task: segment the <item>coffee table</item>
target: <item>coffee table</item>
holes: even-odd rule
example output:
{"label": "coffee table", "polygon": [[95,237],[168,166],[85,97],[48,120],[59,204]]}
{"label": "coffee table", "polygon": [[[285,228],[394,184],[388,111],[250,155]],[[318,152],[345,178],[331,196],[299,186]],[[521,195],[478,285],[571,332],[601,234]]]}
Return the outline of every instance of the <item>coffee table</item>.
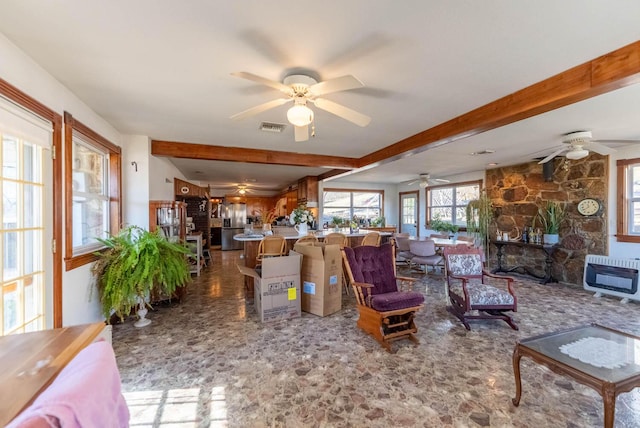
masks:
{"label": "coffee table", "polygon": [[640,385],[640,337],[595,324],[570,329],[546,334],[521,340],[516,343],[513,355],[513,364],[516,387],[516,397],[511,400],[515,406],[519,405],[521,394],[520,358],[525,356],[557,373],[569,376],[581,383],[594,389],[604,398],[604,428],[613,428],[616,396],[621,393],[630,391]]}

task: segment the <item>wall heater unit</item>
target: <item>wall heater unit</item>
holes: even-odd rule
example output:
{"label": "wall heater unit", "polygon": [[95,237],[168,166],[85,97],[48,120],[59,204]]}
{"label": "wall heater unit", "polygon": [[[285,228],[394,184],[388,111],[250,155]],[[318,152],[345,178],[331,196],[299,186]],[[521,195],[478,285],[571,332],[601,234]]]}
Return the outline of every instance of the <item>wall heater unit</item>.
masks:
{"label": "wall heater unit", "polygon": [[604,294],[620,297],[623,303],[627,302],[631,299],[640,301],[640,290],[638,287],[638,283],[640,268],[640,259],[626,259],[597,255],[589,255],[586,256],[584,270],[583,285],[585,290],[596,292],[594,296],[599,297]]}

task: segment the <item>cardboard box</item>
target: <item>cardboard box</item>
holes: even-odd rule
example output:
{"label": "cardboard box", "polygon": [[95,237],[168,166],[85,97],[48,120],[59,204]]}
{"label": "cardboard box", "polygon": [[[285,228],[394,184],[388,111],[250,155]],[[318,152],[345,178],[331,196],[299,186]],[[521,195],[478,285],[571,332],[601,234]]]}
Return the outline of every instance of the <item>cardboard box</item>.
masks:
{"label": "cardboard box", "polygon": [[295,244],[294,250],[303,255],[301,276],[302,286],[302,310],[320,316],[330,315],[341,310],[342,302],[342,257],[339,245],[327,245],[320,243]]}
{"label": "cardboard box", "polygon": [[262,262],[261,274],[257,272],[254,268],[238,265],[239,272],[254,278],[254,304],[261,321],[268,322],[292,318],[301,316],[300,272],[302,259],[300,254],[292,251],[288,256],[264,258]]}

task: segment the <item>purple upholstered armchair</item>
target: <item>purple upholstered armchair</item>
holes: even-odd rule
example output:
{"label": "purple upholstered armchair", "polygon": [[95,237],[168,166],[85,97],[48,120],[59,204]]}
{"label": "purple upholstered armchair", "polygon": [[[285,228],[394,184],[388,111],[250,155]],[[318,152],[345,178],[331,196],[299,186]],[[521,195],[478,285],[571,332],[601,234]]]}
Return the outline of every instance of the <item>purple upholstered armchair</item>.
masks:
{"label": "purple upholstered armchair", "polygon": [[451,304],[446,309],[461,321],[467,330],[471,330],[467,320],[474,319],[499,319],[508,323],[515,331],[519,328],[506,312],[517,312],[517,300],[513,287],[513,278],[505,276],[491,274],[483,269],[481,249],[462,245],[458,245],[454,247],[445,247],[444,252],[449,300]]}
{"label": "purple upholstered armchair", "polygon": [[391,342],[398,339],[407,338],[417,344],[418,341],[414,334],[418,331],[414,321],[414,314],[423,307],[424,297],[421,293],[411,291],[414,278],[397,277],[395,271],[395,247],[389,243],[378,247],[374,246],[363,246],[352,248],[347,247],[343,248],[343,257],[345,261],[345,266],[355,294],[359,313],[357,324],[361,329],[375,337],[386,350],[391,351]]}

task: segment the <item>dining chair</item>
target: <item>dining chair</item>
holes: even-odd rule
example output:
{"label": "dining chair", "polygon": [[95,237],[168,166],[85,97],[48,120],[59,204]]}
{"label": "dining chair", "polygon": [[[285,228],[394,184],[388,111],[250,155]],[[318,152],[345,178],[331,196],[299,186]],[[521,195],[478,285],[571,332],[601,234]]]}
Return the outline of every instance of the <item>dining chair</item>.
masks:
{"label": "dining chair", "polygon": [[262,263],[262,259],[269,257],[275,257],[284,256],[286,253],[286,241],[284,236],[272,235],[274,236],[265,236],[260,242],[257,253],[256,260],[256,267],[259,267]]}
{"label": "dining chair", "polygon": [[428,274],[428,266],[432,266],[432,272],[435,272],[435,268],[442,263],[443,257],[437,253],[434,241],[430,240],[425,240],[421,241],[415,240],[409,241],[409,251],[413,256],[411,259],[411,265],[424,265],[424,274]]}
{"label": "dining chair", "polygon": [[307,243],[315,243],[319,242],[317,237],[315,235],[309,234],[296,240],[294,244]]}
{"label": "dining chair", "polygon": [[361,243],[362,246],[380,246],[381,238],[381,236],[379,232],[368,232],[364,237]]}

